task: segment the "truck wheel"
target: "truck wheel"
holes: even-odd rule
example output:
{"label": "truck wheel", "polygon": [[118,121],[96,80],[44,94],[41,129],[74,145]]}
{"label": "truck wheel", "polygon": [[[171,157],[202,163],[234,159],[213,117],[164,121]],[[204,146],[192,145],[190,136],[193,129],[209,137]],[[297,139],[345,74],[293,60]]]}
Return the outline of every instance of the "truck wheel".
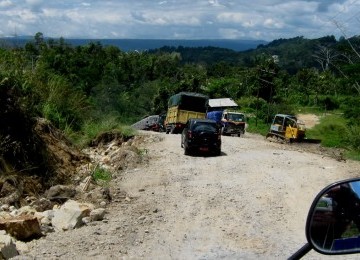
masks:
{"label": "truck wheel", "polygon": [[215,154],[216,156],[220,156],[221,154],[221,148],[220,148],[216,150]]}

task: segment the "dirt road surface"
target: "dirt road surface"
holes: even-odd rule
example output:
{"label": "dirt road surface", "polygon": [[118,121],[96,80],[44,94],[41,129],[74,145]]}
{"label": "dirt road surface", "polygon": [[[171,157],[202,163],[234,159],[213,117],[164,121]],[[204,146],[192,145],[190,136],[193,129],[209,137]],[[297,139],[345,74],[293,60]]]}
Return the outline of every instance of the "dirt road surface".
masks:
{"label": "dirt road surface", "polygon": [[[221,156],[185,156],[180,144],[180,135],[143,132],[148,136],[142,148],[145,157],[149,158],[148,162],[133,169],[118,173],[111,186],[113,201],[107,209],[107,219],[101,222],[95,222],[79,229],[60,233],[51,233],[45,238],[27,244],[30,251],[23,259],[110,259],[286,259],[306,242],[304,230],[307,213],[314,197],[324,186],[339,180],[360,176],[360,163],[350,161],[340,161],[323,154],[317,144],[307,146],[269,142],[260,136],[247,133],[241,137],[223,137],[222,152]],[[312,250],[304,259],[328,259]],[[352,255],[345,258],[356,259],[359,255]],[[331,259],[345,259],[341,256]]]}

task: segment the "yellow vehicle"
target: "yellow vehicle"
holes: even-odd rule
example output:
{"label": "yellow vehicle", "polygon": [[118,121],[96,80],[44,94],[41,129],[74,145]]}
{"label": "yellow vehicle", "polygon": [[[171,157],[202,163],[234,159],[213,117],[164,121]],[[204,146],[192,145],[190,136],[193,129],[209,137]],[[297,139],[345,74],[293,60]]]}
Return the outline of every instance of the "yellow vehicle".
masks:
{"label": "yellow vehicle", "polygon": [[306,130],[305,125],[304,123],[299,121],[294,115],[278,114],[276,114],[270,127],[270,129],[266,137],[266,138],[270,137],[279,138],[283,140],[291,142],[294,141],[300,142],[303,141],[309,141],[311,140],[305,138],[305,134]]}
{"label": "yellow vehicle", "polygon": [[189,92],[181,92],[177,94],[170,97],[168,103],[168,109],[165,121],[165,130],[167,134],[170,133],[174,134],[182,132],[183,129],[188,119],[193,118],[205,118],[209,98],[205,95],[197,93]]}

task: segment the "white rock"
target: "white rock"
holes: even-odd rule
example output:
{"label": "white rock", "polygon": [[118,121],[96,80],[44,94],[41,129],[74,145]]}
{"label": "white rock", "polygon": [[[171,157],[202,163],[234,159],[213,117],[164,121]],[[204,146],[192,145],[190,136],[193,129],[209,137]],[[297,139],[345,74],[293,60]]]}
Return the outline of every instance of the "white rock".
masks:
{"label": "white rock", "polygon": [[59,231],[63,231],[80,227],[84,224],[82,220],[84,217],[88,216],[93,209],[95,207],[91,204],[81,203],[71,200],[69,200],[58,209],[54,209],[54,216],[51,221],[54,228]]}
{"label": "white rock", "polygon": [[103,219],[105,215],[105,209],[103,208],[97,208],[90,212],[90,220],[93,221],[99,221],[103,220]]}

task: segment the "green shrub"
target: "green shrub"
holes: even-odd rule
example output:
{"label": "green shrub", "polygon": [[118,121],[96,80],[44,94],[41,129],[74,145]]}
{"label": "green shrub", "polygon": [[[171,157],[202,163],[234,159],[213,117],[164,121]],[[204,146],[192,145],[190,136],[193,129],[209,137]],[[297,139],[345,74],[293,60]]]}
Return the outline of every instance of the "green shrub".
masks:
{"label": "green shrub", "polygon": [[340,106],[339,101],[336,97],[332,96],[320,96],[318,99],[318,106],[322,107],[326,110],[330,110],[331,111],[339,108]]}
{"label": "green shrub", "polygon": [[69,126],[77,131],[81,124],[89,114],[89,104],[83,93],[77,91],[65,77],[57,75],[51,75],[47,80],[46,84],[40,84],[33,89],[37,92],[40,98],[40,111],[44,117],[51,121],[54,125],[62,130]]}
{"label": "green shrub", "polygon": [[251,97],[244,97],[238,100],[237,99],[237,104],[240,104],[240,107],[243,112],[247,114],[251,114],[260,121],[268,122],[269,112],[270,107],[268,104],[265,100],[261,98]]}
{"label": "green shrub", "polygon": [[358,152],[360,152],[360,125],[352,125],[348,127],[346,133],[346,141],[348,146],[352,149]]}
{"label": "green shrub", "polygon": [[342,104],[341,108],[343,109],[344,113],[344,117],[352,121],[353,124],[360,124],[360,107],[359,105],[360,101],[360,97],[348,97]]}
{"label": "green shrub", "polygon": [[45,103],[43,106],[42,111],[44,117],[50,121],[57,127],[61,129],[65,129],[67,125],[68,120],[67,119],[54,105],[54,104],[49,103]]}

